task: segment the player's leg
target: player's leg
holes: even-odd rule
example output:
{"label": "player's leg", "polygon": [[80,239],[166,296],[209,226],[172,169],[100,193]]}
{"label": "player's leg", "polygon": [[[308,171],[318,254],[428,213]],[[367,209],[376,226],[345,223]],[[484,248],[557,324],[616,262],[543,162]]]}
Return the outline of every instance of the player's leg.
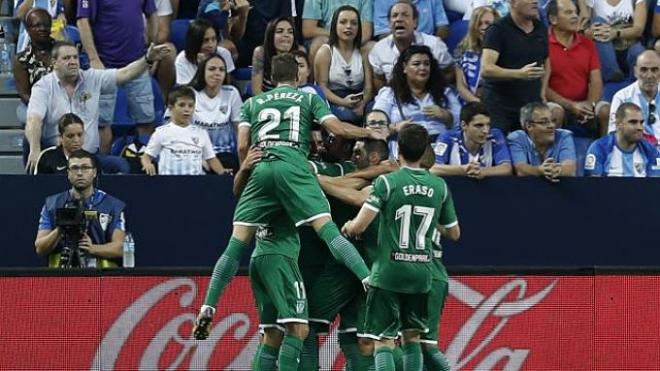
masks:
{"label": "player's leg", "polygon": [[435,279],[432,282],[432,288],[429,293],[428,302],[428,319],[427,326],[430,330],[426,333],[421,335],[421,340],[424,363],[427,370],[432,371],[450,371],[449,363],[444,355],[438,348],[438,328],[442,311],[448,292],[448,281]]}
{"label": "player's leg", "polygon": [[[360,285],[353,284],[356,290],[352,300],[341,308],[339,313],[340,317],[340,323],[338,333],[338,339],[340,348],[346,359],[346,371],[359,371],[360,357],[357,334],[358,329],[360,293],[358,290],[362,291]],[[352,276],[347,276],[348,281],[356,282]],[[342,270],[347,271],[345,267],[339,266]]]}
{"label": "player's leg", "polygon": [[278,361],[279,361],[279,371],[298,371],[300,359],[304,339],[308,336],[309,331],[309,327],[307,323],[296,323],[292,322],[286,324],[287,331],[283,339],[280,349]]}
{"label": "player's leg", "polygon": [[393,354],[393,350],[395,347],[394,339],[398,336],[398,332],[401,327],[401,302],[399,298],[399,294],[375,287],[370,287],[367,294],[366,305],[366,311],[364,323],[364,332],[363,336],[374,340],[374,363],[376,371],[395,371],[395,364]]}
{"label": "player's leg", "polygon": [[426,333],[428,330],[427,324],[428,320],[428,293],[422,293],[418,294],[402,294],[402,305],[401,309],[402,327],[402,343],[404,370],[409,371],[422,371],[423,367],[423,357],[420,342],[422,333]]}
{"label": "player's leg", "polygon": [[258,347],[253,361],[252,368],[253,371],[272,371],[276,370],[277,361],[280,347],[284,336],[284,332],[281,328],[274,327],[267,327],[263,328],[263,337],[261,342]]}
{"label": "player's leg", "polygon": [[263,336],[259,345],[253,361],[252,367],[253,371],[268,371],[275,370],[280,346],[284,334],[285,328],[277,323],[278,313],[276,308],[268,293],[268,280],[264,280],[263,274],[268,266],[270,262],[268,256],[256,256],[251,258],[249,269],[249,274],[251,286],[257,309],[260,326]]}
{"label": "player's leg", "polygon": [[369,270],[356,249],[348,240],[341,235],[340,231],[331,218],[329,204],[316,178],[309,172],[307,163],[302,163],[297,165],[283,161],[273,161],[274,167],[273,176],[275,180],[274,190],[280,203],[285,209],[290,218],[294,221],[297,227],[309,223],[320,237],[327,245],[336,259],[344,264],[361,280],[368,276]]}

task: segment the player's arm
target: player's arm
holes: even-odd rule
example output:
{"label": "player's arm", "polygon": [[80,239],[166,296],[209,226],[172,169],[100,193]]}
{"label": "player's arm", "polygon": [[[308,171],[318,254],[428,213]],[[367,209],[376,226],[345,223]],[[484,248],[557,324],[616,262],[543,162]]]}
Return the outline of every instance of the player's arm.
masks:
{"label": "player's arm", "polygon": [[325,182],[338,186],[343,187],[350,188],[354,190],[359,190],[365,187],[370,184],[370,181],[362,178],[352,178],[347,176],[333,177],[325,176],[320,174],[319,179]]}
{"label": "player's arm", "polygon": [[239,161],[241,164],[247,156],[249,151],[251,142],[250,137],[250,128],[249,124],[241,123],[238,128],[238,132],[237,141]]}
{"label": "player's arm", "polygon": [[351,173],[346,175],[345,178],[358,178],[362,179],[371,180],[376,178],[381,175],[386,174],[398,170],[399,166],[396,161],[385,161],[383,163],[360,170]]}
{"label": "player's arm", "polygon": [[444,238],[447,238],[453,241],[457,241],[460,237],[460,227],[458,223],[455,224],[455,225],[447,228],[439,224],[436,228]]}
{"label": "player's arm", "polygon": [[379,140],[386,140],[387,134],[383,131],[377,131],[359,127],[340,121],[334,116],[329,116],[322,121],[322,125],[330,132],[334,135],[349,139],[354,139],[369,138]]}
{"label": "player's arm", "polygon": [[350,187],[339,185],[331,181],[333,178],[321,176],[319,179],[320,184],[324,192],[329,195],[338,199],[342,202],[349,205],[359,207],[363,205],[370,193],[370,186],[362,189],[357,189]]}
{"label": "player's arm", "polygon": [[235,196],[240,196],[248,180],[252,170],[256,164],[262,157],[262,152],[260,148],[254,146],[250,148],[246,158],[241,164],[241,166],[234,178],[233,188],[233,192]]}
{"label": "player's arm", "polygon": [[460,238],[460,228],[451,192],[445,182],[445,186],[447,189],[443,201],[442,209],[438,218],[438,224],[436,228],[443,237],[456,241]]}
{"label": "player's arm", "polygon": [[374,220],[378,213],[377,209],[370,205],[365,203],[360,210],[356,218],[345,223],[342,229],[342,233],[349,237],[357,236],[362,234]]}

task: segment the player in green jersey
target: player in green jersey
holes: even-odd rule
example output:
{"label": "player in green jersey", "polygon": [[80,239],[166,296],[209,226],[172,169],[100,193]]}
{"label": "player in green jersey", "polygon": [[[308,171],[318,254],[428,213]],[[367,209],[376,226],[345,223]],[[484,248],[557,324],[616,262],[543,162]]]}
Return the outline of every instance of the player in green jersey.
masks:
{"label": "player in green jersey", "polygon": [[[263,150],[262,157],[253,170],[236,207],[231,239],[215,266],[204,302],[192,333],[196,339],[205,339],[208,335],[213,314],[219,297],[237,270],[240,256],[252,240],[258,226],[268,225],[283,212],[298,226],[309,223],[331,250],[334,257],[345,264],[362,281],[368,276],[368,269],[353,245],[343,237],[330,217],[328,204],[315,177],[308,169],[306,159],[309,148],[309,132],[314,119],[335,135],[352,138],[371,137],[382,140],[384,133],[356,127],[340,121],[330,113],[328,106],[316,95],[298,91],[296,87],[298,68],[294,57],[288,53],[272,58],[272,80],[278,84],[277,88],[247,100],[241,108],[241,122],[239,126],[239,152],[245,155],[250,144],[255,144]],[[308,335],[307,323],[286,323],[286,331],[279,353],[279,370],[297,370],[303,339]]]}
{"label": "player in green jersey", "polygon": [[451,196],[444,180],[434,176],[420,166],[420,161],[428,146],[428,133],[422,126],[411,124],[402,128],[398,137],[400,170],[377,178],[370,195],[355,219],[346,223],[342,230],[347,236],[355,236],[363,233],[376,216],[380,214],[378,248],[370,274],[364,325],[365,335],[375,340],[375,370],[394,370],[392,351],[398,332],[402,333],[405,369],[421,371],[423,366],[422,350],[420,344],[420,334],[428,331],[428,298],[432,280],[432,239],[439,224],[443,233],[452,239],[458,239],[460,232]]}

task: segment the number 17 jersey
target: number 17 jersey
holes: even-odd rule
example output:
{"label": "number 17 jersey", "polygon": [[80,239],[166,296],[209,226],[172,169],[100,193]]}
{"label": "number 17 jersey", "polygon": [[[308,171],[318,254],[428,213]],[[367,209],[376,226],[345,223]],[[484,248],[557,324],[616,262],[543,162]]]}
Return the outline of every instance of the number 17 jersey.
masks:
{"label": "number 17 jersey", "polygon": [[395,292],[404,293],[424,293],[430,291],[432,276],[432,237],[438,224],[448,228],[457,225],[457,217],[451,196],[444,180],[431,174],[425,169],[403,167],[398,171],[378,177],[364,206],[380,214],[379,223],[378,244],[374,257],[370,278],[370,285]]}
{"label": "number 17 jersey", "polygon": [[312,124],[315,120],[322,124],[325,119],[334,116],[323,99],[316,95],[300,91],[286,84],[269,91],[248,99],[241,107],[239,126],[250,126],[250,133],[251,143],[265,148],[266,158],[273,156],[283,160],[292,159],[306,161],[309,151],[309,138]]}

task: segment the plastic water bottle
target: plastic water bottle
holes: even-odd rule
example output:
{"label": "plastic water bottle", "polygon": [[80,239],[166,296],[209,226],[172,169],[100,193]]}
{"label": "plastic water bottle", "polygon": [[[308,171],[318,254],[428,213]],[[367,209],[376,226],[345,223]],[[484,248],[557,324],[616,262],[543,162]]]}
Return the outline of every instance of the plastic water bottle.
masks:
{"label": "plastic water bottle", "polygon": [[11,49],[9,44],[6,40],[4,27],[0,26],[0,74],[4,75],[8,75],[12,73]]}
{"label": "plastic water bottle", "polygon": [[131,233],[127,233],[124,240],[123,249],[123,267],[130,268],[135,267],[135,258],[134,254],[135,250],[135,245],[133,237]]}

